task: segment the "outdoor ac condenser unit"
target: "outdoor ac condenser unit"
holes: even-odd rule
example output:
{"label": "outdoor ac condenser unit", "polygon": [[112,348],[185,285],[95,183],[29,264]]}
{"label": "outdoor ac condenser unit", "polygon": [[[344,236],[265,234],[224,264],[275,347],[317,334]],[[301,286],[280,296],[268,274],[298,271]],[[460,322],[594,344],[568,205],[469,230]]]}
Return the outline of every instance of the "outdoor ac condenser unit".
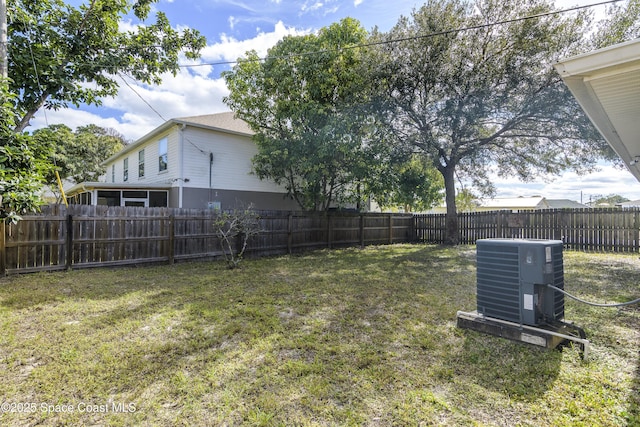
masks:
{"label": "outdoor ac condenser unit", "polygon": [[562,255],[563,241],[555,240],[500,239],[482,239],[477,241],[477,312],[481,315],[526,325],[542,325],[562,320],[564,316],[564,295],[546,287],[547,283],[564,290],[563,260]]}

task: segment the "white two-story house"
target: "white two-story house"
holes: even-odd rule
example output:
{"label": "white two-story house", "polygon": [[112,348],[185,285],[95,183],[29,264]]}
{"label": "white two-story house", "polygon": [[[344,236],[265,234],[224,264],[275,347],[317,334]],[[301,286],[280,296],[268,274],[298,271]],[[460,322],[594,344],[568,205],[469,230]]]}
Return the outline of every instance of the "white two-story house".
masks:
{"label": "white two-story house", "polygon": [[68,199],[73,203],[97,205],[192,208],[201,209],[229,209],[251,205],[258,210],[295,210],[299,207],[286,193],[285,188],[267,180],[261,180],[252,173],[252,159],[257,152],[257,148],[252,140],[253,133],[245,122],[234,117],[234,112],[173,119],[168,121],[105,161],[106,173],[98,182],[87,182],[76,185],[67,191]]}

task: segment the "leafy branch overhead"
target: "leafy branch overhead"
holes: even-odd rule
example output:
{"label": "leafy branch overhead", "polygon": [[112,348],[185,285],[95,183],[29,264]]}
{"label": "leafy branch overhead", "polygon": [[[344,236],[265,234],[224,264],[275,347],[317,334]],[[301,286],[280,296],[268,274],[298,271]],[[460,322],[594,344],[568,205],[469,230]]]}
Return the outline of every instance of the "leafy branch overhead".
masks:
{"label": "leafy branch overhead", "polygon": [[[196,58],[206,42],[196,29],[174,30],[162,12],[155,13],[155,22],[149,22],[151,7],[158,0],[94,0],[76,7],[59,0],[8,0],[8,80],[0,82],[0,97],[2,112],[0,116],[0,192],[2,196],[0,215],[5,218],[18,218],[20,214],[35,211],[41,202],[39,195],[43,184],[52,179],[54,162],[63,174],[77,181],[93,179],[103,172],[100,162],[110,156],[122,143],[122,138],[103,129],[91,126],[78,129],[74,135],[63,125],[42,129],[36,137],[23,133],[32,117],[41,109],[56,109],[84,104],[100,105],[104,97],[116,96],[118,89],[117,77],[126,74],[148,84],[159,84],[164,73],[176,74],[179,69],[178,57]],[[122,18],[131,12],[144,23],[132,30],[120,29]]]}
{"label": "leafy branch overhead", "polygon": [[39,144],[27,135],[14,133],[13,128],[16,117],[12,104],[15,96],[7,91],[7,86],[4,81],[0,80],[0,220],[14,222],[20,219],[20,216],[37,210],[41,203],[39,193],[45,181],[45,177],[53,172],[50,161],[51,153],[49,144]]}
{"label": "leafy branch overhead", "polygon": [[[20,115],[15,129],[20,132],[28,126],[29,121],[40,108],[57,109],[73,105],[87,104],[100,105],[103,97],[115,96],[118,90],[117,75],[122,74],[130,75],[138,80],[150,84],[159,84],[163,73],[178,73],[178,56],[182,53],[188,58],[196,58],[207,42],[196,29],[174,30],[163,12],[156,12],[155,22],[148,22],[152,4],[158,0],[139,0],[134,2],[117,0],[95,0],[76,8],[60,0],[8,0],[9,76],[11,80],[10,91],[21,95],[14,104]],[[132,12],[144,23],[133,30],[121,30],[119,24],[122,18]]]}

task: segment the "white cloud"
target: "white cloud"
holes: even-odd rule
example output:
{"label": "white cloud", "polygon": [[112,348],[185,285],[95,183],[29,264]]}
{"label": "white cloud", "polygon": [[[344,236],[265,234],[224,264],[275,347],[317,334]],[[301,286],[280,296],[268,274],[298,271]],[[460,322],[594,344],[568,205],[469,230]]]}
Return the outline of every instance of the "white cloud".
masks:
{"label": "white cloud", "polygon": [[94,124],[106,128],[113,128],[122,133],[120,122],[117,118],[113,117],[105,118],[90,112],[71,108],[54,111],[49,111],[39,110],[31,121],[29,126],[26,130],[30,132],[34,130],[55,124],[64,124],[73,130],[81,126],[85,126],[89,124]]}
{"label": "white cloud", "polygon": [[128,19],[130,20],[123,20],[119,21],[118,26],[120,32],[130,32],[137,33],[138,27],[143,24],[137,23],[139,24],[133,24],[132,20]]}
{"label": "white cloud", "polygon": [[354,6],[357,7],[361,4],[362,4],[364,0],[354,0]]}
{"label": "white cloud", "polygon": [[337,5],[332,8],[326,9],[324,13],[324,17],[325,16],[331,15],[337,13],[340,7]]}
{"label": "white cloud", "polygon": [[567,172],[559,176],[550,177],[547,181],[541,178],[531,182],[524,183],[511,179],[501,178],[494,176],[493,181],[497,188],[497,197],[509,197],[538,195],[553,199],[569,199],[585,203],[592,198],[613,194],[617,194],[632,200],[640,199],[640,183],[625,169],[620,169],[608,164],[599,165],[599,170],[585,175],[579,175],[574,172]]}
{"label": "white cloud", "polygon": [[312,1],[310,2],[306,2],[302,5],[301,10],[303,13],[312,12],[321,9],[325,4],[321,1]]}
{"label": "white cloud", "polygon": [[228,21],[229,25],[232,30],[234,29],[235,25],[238,21],[234,16],[229,16]]}
{"label": "white cloud", "polygon": [[202,62],[218,62],[234,61],[245,54],[248,51],[253,49],[257,51],[260,56],[265,56],[269,48],[273,46],[284,37],[288,35],[296,35],[307,34],[308,32],[285,26],[284,22],[280,21],[275,24],[273,31],[269,32],[259,31],[256,36],[250,39],[242,40],[238,40],[224,33],[220,35],[220,41],[205,47],[202,52]]}
{"label": "white cloud", "polygon": [[[245,40],[238,40],[223,34],[218,42],[209,45],[203,50],[201,59],[197,60],[180,59],[180,64],[193,66],[181,68],[176,76],[169,74],[162,76],[162,84],[155,86],[146,85],[127,78],[128,86],[119,80],[120,90],[116,97],[103,99],[103,109],[86,111],[73,108],[47,112],[46,120],[42,110],[32,121],[31,130],[44,127],[48,124],[64,123],[73,129],[90,123],[105,127],[114,128],[128,139],[138,139],[168,119],[196,115],[211,114],[230,110],[221,100],[229,93],[224,80],[218,76],[223,69],[228,69],[229,65],[209,65],[216,62],[232,62],[249,50],[255,49],[260,56],[265,56],[268,49],[274,45],[285,36],[309,33],[285,26],[282,22],[278,22],[271,32],[259,32],[255,37]],[[112,117],[102,117],[98,114],[108,114]]]}

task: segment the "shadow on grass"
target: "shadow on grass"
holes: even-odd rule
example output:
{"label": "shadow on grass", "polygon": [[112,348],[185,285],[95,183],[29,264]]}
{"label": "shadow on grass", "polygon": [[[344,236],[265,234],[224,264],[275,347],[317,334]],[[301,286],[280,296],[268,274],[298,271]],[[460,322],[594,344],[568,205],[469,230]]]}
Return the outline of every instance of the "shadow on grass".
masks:
{"label": "shadow on grass", "polygon": [[509,396],[513,399],[521,401],[534,401],[540,399],[548,390],[552,388],[560,373],[563,358],[561,349],[550,350],[508,340],[474,331],[466,330],[461,332],[464,337],[463,347],[458,356],[452,361],[461,382],[470,382],[479,387]]}

